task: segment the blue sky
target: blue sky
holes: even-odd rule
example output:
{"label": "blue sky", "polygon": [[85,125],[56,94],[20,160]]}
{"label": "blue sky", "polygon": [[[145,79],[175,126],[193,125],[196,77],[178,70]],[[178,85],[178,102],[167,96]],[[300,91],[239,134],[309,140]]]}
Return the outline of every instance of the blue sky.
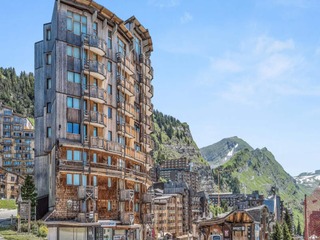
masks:
{"label": "blue sky", "polygon": [[[154,77],[155,94],[153,101],[155,108],[188,123],[199,147],[207,146],[226,137],[237,136],[242,138],[255,148],[267,147],[290,174],[296,175],[304,171],[313,171],[320,168],[319,154],[320,146],[320,80],[320,0],[245,0],[241,1],[235,0],[224,1],[216,0],[129,0],[97,1],[117,14],[123,20],[135,15],[150,32],[153,39],[154,49],[152,61],[155,72]],[[50,21],[54,1],[33,0],[26,3],[21,0],[10,0],[1,3],[0,14],[0,66],[5,67],[14,66],[18,72],[22,70],[33,71],[34,42],[42,40],[42,24]]]}

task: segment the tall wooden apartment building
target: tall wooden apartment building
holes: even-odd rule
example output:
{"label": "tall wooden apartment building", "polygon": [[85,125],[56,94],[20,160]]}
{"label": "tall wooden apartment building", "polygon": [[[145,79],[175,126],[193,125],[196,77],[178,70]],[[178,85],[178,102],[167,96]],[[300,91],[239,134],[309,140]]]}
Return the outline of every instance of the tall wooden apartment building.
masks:
{"label": "tall wooden apartment building", "polygon": [[151,83],[153,76],[150,57],[153,47],[149,33],[134,16],[124,21],[104,7],[91,0],[56,0],[51,22],[43,25],[43,40],[35,44],[35,119],[37,128],[35,134],[35,176],[38,193],[38,215],[43,217],[49,228],[49,239],[151,239],[153,230],[152,196],[150,189],[152,183],[149,172],[153,164],[150,153],[153,147],[150,135],[153,130],[152,116],[153,108],[151,101],[153,90]]}
{"label": "tall wooden apartment building", "polygon": [[8,199],[16,199],[18,194],[18,184],[22,182],[24,176],[33,174],[34,164],[34,128],[30,121],[22,115],[15,113],[12,108],[5,106],[0,101],[0,178],[0,197]]}

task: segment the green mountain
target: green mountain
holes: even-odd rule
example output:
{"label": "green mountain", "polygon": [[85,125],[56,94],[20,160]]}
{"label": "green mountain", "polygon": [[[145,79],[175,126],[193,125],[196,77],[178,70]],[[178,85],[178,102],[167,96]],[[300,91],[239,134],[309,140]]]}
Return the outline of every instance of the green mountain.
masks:
{"label": "green mountain", "polygon": [[187,123],[182,123],[177,119],[171,116],[167,115],[155,110],[153,115],[155,131],[152,134],[152,138],[155,143],[155,147],[153,151],[153,158],[157,164],[163,161],[172,159],[185,158],[190,159],[192,163],[192,169],[199,173],[201,190],[212,191],[214,183],[212,172],[211,168],[201,155],[200,151],[193,139],[190,129]]}
{"label": "green mountain", "polygon": [[244,149],[247,149],[252,150],[253,148],[246,142],[240,138],[236,137],[225,138],[218,142],[208,146],[200,149],[202,155],[209,163],[212,168],[215,168],[225,163],[230,160],[231,157],[236,153]]}
{"label": "green mountain", "polygon": [[34,109],[34,77],[32,73],[27,73],[22,71],[19,76],[16,73],[14,68],[4,68],[0,67],[0,102],[7,106],[12,107],[14,111],[28,117],[33,117]]}
{"label": "green mountain", "polygon": [[244,149],[236,153],[229,161],[217,168],[214,172],[215,179],[218,179],[218,174],[220,174],[220,187],[222,191],[244,192],[248,193],[257,190],[267,197],[272,187],[275,187],[277,192],[285,203],[285,206],[293,209],[296,222],[298,218],[303,219],[303,207],[300,203],[303,201],[306,190],[297,184],[294,178],[290,176],[276,160],[272,153],[265,148],[252,150]]}

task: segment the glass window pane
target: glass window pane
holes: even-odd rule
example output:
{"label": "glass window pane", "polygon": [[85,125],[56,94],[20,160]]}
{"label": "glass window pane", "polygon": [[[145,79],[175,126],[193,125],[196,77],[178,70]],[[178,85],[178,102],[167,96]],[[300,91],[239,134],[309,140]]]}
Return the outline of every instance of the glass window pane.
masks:
{"label": "glass window pane", "polygon": [[67,131],[68,133],[72,133],[73,131],[73,124],[69,122],[67,124]]}
{"label": "glass window pane", "polygon": [[97,176],[93,176],[93,185],[96,186],[97,186]]}
{"label": "glass window pane", "polygon": [[97,154],[95,153],[93,153],[93,162],[96,163],[97,161]]}
{"label": "glass window pane", "polygon": [[87,185],[87,176],[86,175],[82,175],[82,185],[85,186]]}
{"label": "glass window pane", "polygon": [[71,11],[67,11],[67,16],[73,17],[72,16],[72,12]]}
{"label": "glass window pane", "polygon": [[71,46],[67,46],[67,54],[68,56],[72,56],[72,47]]}
{"label": "glass window pane", "polygon": [[75,33],[73,34],[80,35],[80,23],[78,22],[74,22],[73,26],[74,26],[73,32]]}
{"label": "glass window pane", "polygon": [[79,124],[75,123],[73,123],[73,133],[78,134],[80,134],[80,128]]}
{"label": "glass window pane", "polygon": [[81,32],[85,34],[87,33],[87,26],[84,24],[82,24],[82,27]]}
{"label": "glass window pane", "polygon": [[81,16],[81,22],[83,23],[87,23],[87,17],[85,16]]}
{"label": "glass window pane", "polygon": [[80,49],[76,47],[73,48],[74,53],[73,51],[73,56],[76,58],[80,58]]}
{"label": "glass window pane", "polygon": [[72,160],[72,150],[67,150],[67,160]]}
{"label": "glass window pane", "polygon": [[80,151],[74,151],[74,158],[72,158],[76,161],[80,161]]}
{"label": "glass window pane", "polygon": [[71,97],[67,97],[67,106],[68,108],[72,108],[73,106],[73,98]]}
{"label": "glass window pane", "polygon": [[74,180],[73,185],[75,185],[79,186],[80,184],[80,175],[78,174],[74,174],[73,177],[74,177],[73,180]]}
{"label": "glass window pane", "polygon": [[67,19],[67,30],[72,31],[72,19],[68,18]]}
{"label": "glass window pane", "polygon": [[73,13],[73,18],[75,21],[79,21],[80,23],[80,15],[75,13]]}
{"label": "glass window pane", "polygon": [[67,185],[72,185],[72,174],[67,174]]}
{"label": "glass window pane", "polygon": [[68,71],[67,74],[68,74],[67,77],[68,81],[73,82],[73,72]]}
{"label": "glass window pane", "polygon": [[80,99],[74,98],[73,99],[73,108],[78,109],[80,109]]}
{"label": "glass window pane", "polygon": [[85,165],[87,161],[87,152],[83,152],[83,161]]}
{"label": "glass window pane", "polygon": [[76,83],[80,83],[80,74],[76,73],[74,73],[74,82]]}

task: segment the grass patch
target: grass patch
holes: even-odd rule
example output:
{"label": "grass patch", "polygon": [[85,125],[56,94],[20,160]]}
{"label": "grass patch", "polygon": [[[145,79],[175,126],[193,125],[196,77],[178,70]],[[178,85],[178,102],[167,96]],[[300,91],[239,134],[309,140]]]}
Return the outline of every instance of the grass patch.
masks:
{"label": "grass patch", "polygon": [[15,200],[11,200],[3,199],[4,200],[0,200],[0,209],[17,209],[17,206]]}
{"label": "grass patch", "polygon": [[32,234],[22,233],[17,233],[17,232],[7,228],[0,228],[0,234],[4,239],[9,240],[43,240],[46,238],[40,238]]}

